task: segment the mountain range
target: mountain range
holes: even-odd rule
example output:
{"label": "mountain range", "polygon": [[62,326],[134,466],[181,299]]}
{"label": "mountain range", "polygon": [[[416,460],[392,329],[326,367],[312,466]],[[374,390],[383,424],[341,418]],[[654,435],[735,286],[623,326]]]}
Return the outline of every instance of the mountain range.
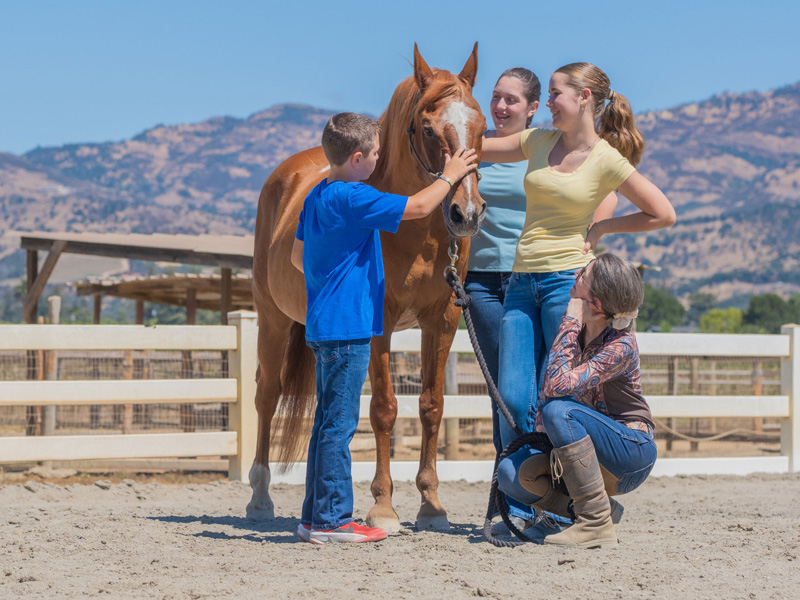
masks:
{"label": "mountain range", "polygon": [[[716,294],[719,300],[735,303],[753,294],[772,292],[786,295],[800,290],[800,235],[794,227],[800,215],[800,83],[770,91],[715,95],[707,100],[636,115],[648,145],[639,170],[665,191],[678,212],[678,223],[672,229],[640,234],[615,235],[603,239],[600,244],[631,259],[660,268],[645,277],[681,296],[697,290]],[[24,259],[10,230],[249,234],[253,231],[259,190],[269,174],[286,156],[318,144],[322,128],[332,112],[304,105],[288,104],[275,106],[245,118],[217,117],[195,124],[156,126],[129,140],[37,148],[21,156],[0,153],[0,280],[23,275]],[[621,198],[619,213],[635,210],[630,203]]]}

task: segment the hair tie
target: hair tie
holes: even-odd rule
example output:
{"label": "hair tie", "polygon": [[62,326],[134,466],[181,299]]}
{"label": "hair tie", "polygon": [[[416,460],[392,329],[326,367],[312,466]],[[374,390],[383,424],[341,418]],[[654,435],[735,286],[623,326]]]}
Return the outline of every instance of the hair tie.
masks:
{"label": "hair tie", "polygon": [[620,313],[616,313],[612,316],[611,323],[612,328],[619,330],[624,329],[630,326],[632,322],[638,315],[638,309],[630,312]]}
{"label": "hair tie", "polygon": [[615,94],[613,90],[609,89],[608,95],[607,96],[607,100],[610,101],[613,99]]}

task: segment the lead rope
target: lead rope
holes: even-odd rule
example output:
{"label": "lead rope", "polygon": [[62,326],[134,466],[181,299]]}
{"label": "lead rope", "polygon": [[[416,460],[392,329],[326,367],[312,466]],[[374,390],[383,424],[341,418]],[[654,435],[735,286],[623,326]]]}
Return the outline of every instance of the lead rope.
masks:
{"label": "lead rope", "polygon": [[490,373],[475,333],[469,307],[472,299],[463,288],[456,266],[459,257],[456,239],[451,236],[448,252],[451,261],[444,271],[445,279],[452,289],[456,297],[453,303],[462,309],[469,337],[492,399],[517,436],[500,454],[495,461],[487,510],[483,528],[483,536],[489,542],[498,547],[515,547],[525,544],[525,541],[507,541],[498,539],[491,534],[491,520],[498,511],[503,521],[512,533],[521,540],[526,540],[523,534],[510,520],[508,514],[509,507],[504,494],[498,492],[497,467],[501,461],[526,445],[530,446],[545,453],[549,453],[553,447],[547,435],[535,432],[523,434],[511,415],[501,397]]}

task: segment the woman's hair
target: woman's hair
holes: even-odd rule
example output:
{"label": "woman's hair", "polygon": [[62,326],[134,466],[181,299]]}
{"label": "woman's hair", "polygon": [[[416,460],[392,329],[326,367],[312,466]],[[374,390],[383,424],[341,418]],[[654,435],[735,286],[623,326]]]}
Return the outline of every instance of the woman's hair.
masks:
{"label": "woman's hair", "polygon": [[612,326],[616,329],[622,329],[629,326],[638,313],[638,309],[644,300],[644,288],[641,274],[630,262],[613,254],[605,253],[598,256],[593,262],[589,292],[592,297],[600,301],[602,310],[612,322]]}
{"label": "woman's hair", "polygon": [[580,92],[587,87],[593,94],[595,125],[598,135],[619,151],[634,167],[640,162],[645,146],[644,137],[636,126],[634,116],[629,103],[625,97],[610,88],[610,80],[602,70],[591,63],[577,62],[560,67],[556,72],[567,75],[567,85]]}
{"label": "woman's hair", "polygon": [[[531,71],[525,68],[519,67],[508,69],[501,74],[498,81],[504,77],[511,77],[517,79],[523,85],[523,93],[528,104],[529,105],[540,100],[541,92],[541,84],[537,76]],[[532,120],[532,116],[527,118],[526,126],[530,126]]]}

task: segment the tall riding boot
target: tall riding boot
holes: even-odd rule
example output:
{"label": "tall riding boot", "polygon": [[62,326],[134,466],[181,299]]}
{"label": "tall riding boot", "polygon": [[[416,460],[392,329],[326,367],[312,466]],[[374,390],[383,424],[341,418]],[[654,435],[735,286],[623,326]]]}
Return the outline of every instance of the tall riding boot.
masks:
{"label": "tall riding boot", "polygon": [[[551,477],[550,460],[546,454],[537,454],[525,460],[519,468],[519,481],[523,488],[542,498],[532,504],[536,508],[569,519],[573,517],[569,507],[571,498],[554,488],[551,484]],[[614,524],[620,523],[624,510],[624,506],[609,496],[612,520]],[[604,480],[607,474],[603,472]],[[609,484],[606,482],[607,489]]]}
{"label": "tall riding boot", "polygon": [[554,478],[562,476],[573,500],[573,507],[576,517],[575,523],[564,531],[546,537],[544,542],[548,544],[589,548],[617,544],[617,539],[611,517],[611,508],[593,443],[588,436],[581,440],[553,450],[551,456],[551,468]]}

